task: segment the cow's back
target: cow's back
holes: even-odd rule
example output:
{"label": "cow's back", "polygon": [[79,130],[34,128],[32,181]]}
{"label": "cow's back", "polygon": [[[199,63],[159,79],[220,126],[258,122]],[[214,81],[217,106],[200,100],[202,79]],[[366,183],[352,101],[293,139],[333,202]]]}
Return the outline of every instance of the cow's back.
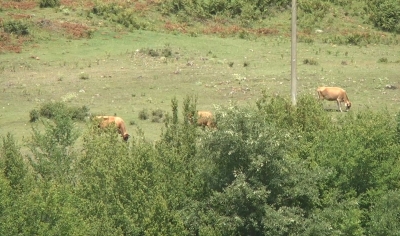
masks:
{"label": "cow's back", "polygon": [[104,128],[110,124],[114,122],[116,123],[116,117],[112,116],[96,116],[96,119],[100,121],[100,124],[99,124],[101,128]]}
{"label": "cow's back", "polygon": [[212,119],[213,117],[212,113],[208,111],[198,111],[198,117],[201,118],[199,117],[203,118],[207,118]]}
{"label": "cow's back", "polygon": [[324,99],[329,101],[333,101],[339,99],[337,98],[342,98],[343,94],[345,94],[345,90],[342,89],[337,87],[319,87],[317,90],[318,94],[320,99]]}
{"label": "cow's back", "polygon": [[215,124],[213,116],[211,112],[207,111],[198,111],[198,116],[197,125],[202,126],[215,127]]}

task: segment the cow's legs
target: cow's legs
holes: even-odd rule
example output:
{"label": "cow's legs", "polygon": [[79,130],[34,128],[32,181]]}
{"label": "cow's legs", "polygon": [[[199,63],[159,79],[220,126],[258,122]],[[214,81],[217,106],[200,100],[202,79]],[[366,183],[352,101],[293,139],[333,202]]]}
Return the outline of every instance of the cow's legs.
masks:
{"label": "cow's legs", "polygon": [[340,100],[337,100],[337,103],[338,109],[341,113],[342,112],[341,105],[341,104]]}

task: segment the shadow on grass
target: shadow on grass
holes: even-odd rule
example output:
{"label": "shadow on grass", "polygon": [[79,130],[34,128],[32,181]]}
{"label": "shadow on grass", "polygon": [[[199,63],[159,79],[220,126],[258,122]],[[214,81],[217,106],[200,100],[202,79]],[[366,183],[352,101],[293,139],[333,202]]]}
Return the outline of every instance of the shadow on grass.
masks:
{"label": "shadow on grass", "polygon": [[324,108],[325,111],[330,112],[341,112],[339,110],[330,108]]}

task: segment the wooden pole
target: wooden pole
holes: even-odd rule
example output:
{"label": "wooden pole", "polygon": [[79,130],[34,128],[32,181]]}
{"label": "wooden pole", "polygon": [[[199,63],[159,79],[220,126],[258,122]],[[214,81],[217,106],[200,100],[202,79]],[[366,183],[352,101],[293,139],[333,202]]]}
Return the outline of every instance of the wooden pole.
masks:
{"label": "wooden pole", "polygon": [[297,87],[297,33],[297,7],[296,0],[292,0],[292,9],[291,26],[292,30],[291,39],[291,93],[292,103],[295,107],[296,103]]}

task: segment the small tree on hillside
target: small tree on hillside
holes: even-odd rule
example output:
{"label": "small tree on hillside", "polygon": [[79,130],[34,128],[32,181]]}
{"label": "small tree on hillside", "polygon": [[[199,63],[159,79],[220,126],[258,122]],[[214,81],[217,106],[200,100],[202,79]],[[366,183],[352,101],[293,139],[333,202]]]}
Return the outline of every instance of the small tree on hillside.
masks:
{"label": "small tree on hillside", "polygon": [[59,113],[51,120],[42,120],[46,132],[42,133],[37,125],[32,127],[33,134],[29,142],[29,147],[32,153],[29,158],[30,163],[35,171],[43,178],[48,180],[52,179],[63,182],[66,181],[72,181],[73,175],[72,171],[73,169],[72,165],[76,155],[74,152],[73,145],[80,134],[75,128],[72,119],[67,115],[63,113]]}

